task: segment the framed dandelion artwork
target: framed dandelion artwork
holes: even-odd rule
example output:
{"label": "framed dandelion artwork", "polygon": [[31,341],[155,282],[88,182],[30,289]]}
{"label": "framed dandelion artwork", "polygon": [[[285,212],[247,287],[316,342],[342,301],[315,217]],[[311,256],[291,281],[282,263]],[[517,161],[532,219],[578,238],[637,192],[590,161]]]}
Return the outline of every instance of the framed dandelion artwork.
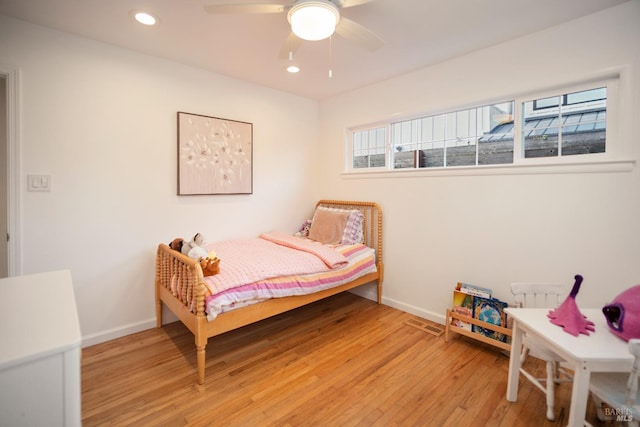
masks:
{"label": "framed dandelion artwork", "polygon": [[182,112],[178,112],[178,195],[244,194],[252,194],[252,149],[253,127],[250,123]]}

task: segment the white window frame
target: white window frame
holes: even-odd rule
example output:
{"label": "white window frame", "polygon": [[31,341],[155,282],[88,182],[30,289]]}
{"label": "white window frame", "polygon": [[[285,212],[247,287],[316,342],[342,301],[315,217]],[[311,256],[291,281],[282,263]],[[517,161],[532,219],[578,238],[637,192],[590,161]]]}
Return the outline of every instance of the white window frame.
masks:
{"label": "white window frame", "polygon": [[[361,172],[365,171],[370,172],[374,172],[389,171],[390,151],[390,125],[386,122],[379,122],[377,123],[350,128],[348,132],[346,147],[346,155],[347,165],[346,163],[347,170]],[[356,133],[366,131],[376,130],[377,129],[384,129],[384,145],[385,165],[380,167],[356,168],[353,167],[354,155],[354,147],[353,135]]]}
{"label": "white window frame", "polygon": [[[566,173],[575,172],[630,171],[636,163],[632,158],[628,135],[623,126],[633,108],[631,100],[625,93],[631,93],[629,66],[601,72],[573,83],[559,84],[547,89],[532,91],[514,96],[506,96],[499,99],[485,100],[457,108],[403,117],[394,117],[388,120],[346,129],[345,175],[357,177],[368,174],[411,175],[422,176],[506,174],[561,172]],[[495,103],[506,102],[511,99],[515,100],[514,113],[514,161],[510,164],[430,167],[431,168],[410,168],[394,169],[391,142],[391,125],[400,121],[443,114]],[[585,90],[598,87],[607,87],[606,138],[605,152],[573,155],[533,158],[525,158],[523,154],[524,145],[521,120],[523,102]],[[384,167],[370,168],[353,168],[352,132],[380,127],[386,127],[386,158]]]}
{"label": "white window frame", "polygon": [[[620,155],[617,133],[620,122],[618,118],[619,78],[607,78],[566,86],[559,89],[554,89],[537,92],[524,96],[516,97],[515,102],[514,139],[514,165],[535,165],[592,163],[615,159]],[[599,87],[607,87],[606,132],[605,153],[591,153],[587,154],[532,158],[525,158],[523,154],[524,150],[524,141],[522,137],[522,127],[523,107],[524,103],[538,99],[562,95],[568,93],[578,92]]]}

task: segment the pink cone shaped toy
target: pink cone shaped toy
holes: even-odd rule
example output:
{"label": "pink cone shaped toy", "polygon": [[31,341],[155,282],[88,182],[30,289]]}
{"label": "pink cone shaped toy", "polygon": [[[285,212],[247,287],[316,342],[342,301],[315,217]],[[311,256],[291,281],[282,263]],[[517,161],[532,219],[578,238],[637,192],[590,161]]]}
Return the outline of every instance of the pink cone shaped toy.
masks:
{"label": "pink cone shaped toy", "polygon": [[555,309],[549,311],[548,315],[551,323],[563,327],[564,331],[574,336],[577,336],[581,333],[589,336],[589,331],[595,331],[595,327],[594,323],[588,320],[580,311],[576,303],[575,299],[583,279],[582,275],[576,275],[573,287],[569,295],[562,304]]}

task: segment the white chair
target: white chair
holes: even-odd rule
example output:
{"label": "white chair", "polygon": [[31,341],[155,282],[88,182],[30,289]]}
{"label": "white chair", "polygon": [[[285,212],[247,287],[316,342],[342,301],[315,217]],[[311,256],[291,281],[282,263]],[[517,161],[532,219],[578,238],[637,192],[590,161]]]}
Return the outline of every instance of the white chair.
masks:
{"label": "white chair", "polygon": [[[531,337],[523,336],[523,346],[521,354],[521,366],[528,355],[546,362],[546,378],[537,378],[523,368],[519,369],[521,373],[538,388],[545,393],[547,408],[546,416],[548,420],[554,421],[555,384],[562,382],[568,382],[572,381],[571,375],[559,367],[564,360]],[[565,295],[565,286],[558,284],[532,283],[511,283],[511,291],[519,307],[532,308],[556,308],[560,303],[560,297]]]}
{"label": "white chair", "polygon": [[[607,420],[628,421],[630,426],[637,427],[640,419],[640,405],[637,394],[638,386],[638,378],[640,367],[640,339],[631,339],[629,342],[629,350],[634,357],[631,373],[591,373],[590,390],[596,406],[598,420],[603,421]],[[603,402],[607,404],[610,408],[606,414],[603,408]]]}

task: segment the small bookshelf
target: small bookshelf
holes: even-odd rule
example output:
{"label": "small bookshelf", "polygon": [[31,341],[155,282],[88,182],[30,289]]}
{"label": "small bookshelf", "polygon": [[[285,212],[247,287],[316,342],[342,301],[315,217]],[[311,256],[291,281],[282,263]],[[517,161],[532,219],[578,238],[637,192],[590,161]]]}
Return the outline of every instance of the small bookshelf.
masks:
{"label": "small bookshelf", "polygon": [[446,311],[445,342],[448,342],[450,332],[454,332],[510,352],[512,331],[508,326],[505,310],[507,304],[497,299],[491,297],[491,290],[489,289],[463,283],[458,283],[453,293],[453,308]]}
{"label": "small bookshelf", "polygon": [[458,313],[452,311],[447,308],[445,331],[445,342],[448,342],[450,332],[454,332],[497,347],[510,352],[511,347],[510,343],[501,341],[463,328],[452,324],[453,319],[474,325],[503,334],[511,338],[512,334],[511,329],[475,319],[471,317]]}

